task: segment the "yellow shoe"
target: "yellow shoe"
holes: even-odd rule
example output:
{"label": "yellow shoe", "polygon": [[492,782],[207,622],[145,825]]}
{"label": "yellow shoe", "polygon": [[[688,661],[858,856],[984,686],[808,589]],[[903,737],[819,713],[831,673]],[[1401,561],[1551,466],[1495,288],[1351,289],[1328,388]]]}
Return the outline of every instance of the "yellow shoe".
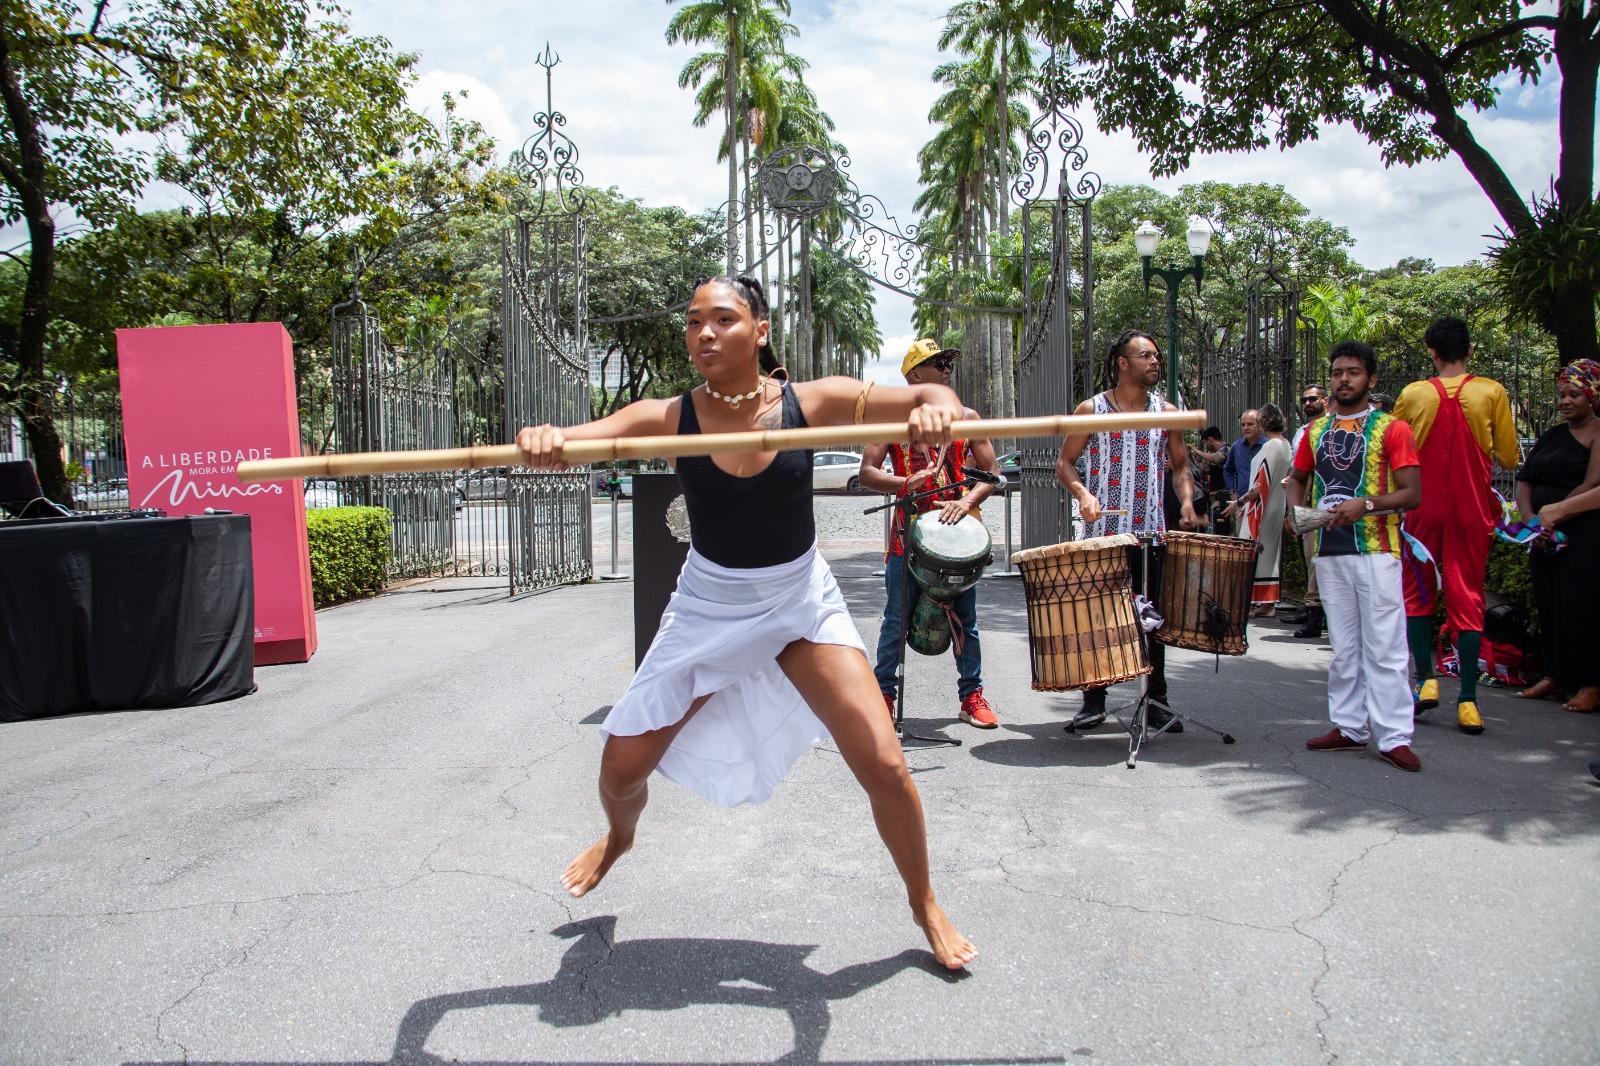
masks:
{"label": "yellow shoe", "polygon": [[1474,702],[1470,701],[1464,701],[1458,704],[1458,726],[1462,732],[1470,734],[1480,734],[1486,730]]}
{"label": "yellow shoe", "polygon": [[1414,692],[1414,714],[1421,715],[1439,706],[1439,687],[1437,679],[1429,678],[1423,682]]}

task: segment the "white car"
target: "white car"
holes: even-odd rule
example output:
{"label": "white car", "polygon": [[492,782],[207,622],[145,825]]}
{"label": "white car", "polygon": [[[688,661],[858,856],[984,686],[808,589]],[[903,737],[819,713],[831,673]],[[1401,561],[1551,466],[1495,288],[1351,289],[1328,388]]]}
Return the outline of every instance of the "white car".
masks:
{"label": "white car", "polygon": [[815,491],[856,491],[859,487],[859,470],[862,458],[859,454],[835,451],[816,451],[813,460],[813,482]]}
{"label": "white car", "polygon": [[308,479],[304,482],[304,505],[308,510],[338,507],[339,503],[336,483],[331,480]]}

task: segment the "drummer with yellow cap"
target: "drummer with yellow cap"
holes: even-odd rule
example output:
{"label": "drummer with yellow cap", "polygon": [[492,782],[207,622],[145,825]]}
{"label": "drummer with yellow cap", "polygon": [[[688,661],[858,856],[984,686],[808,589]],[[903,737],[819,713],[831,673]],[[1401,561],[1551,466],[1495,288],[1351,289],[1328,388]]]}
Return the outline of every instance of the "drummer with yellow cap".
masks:
{"label": "drummer with yellow cap", "polygon": [[[989,441],[953,440],[941,450],[907,442],[865,446],[859,479],[863,488],[902,496],[941,485],[953,485],[963,479],[962,466],[973,465],[998,475],[1000,466]],[[903,508],[894,508],[894,524],[885,561],[885,607],[880,632],[875,673],[890,713],[894,713],[900,663],[903,598],[902,582],[916,580],[905,571],[899,527]],[[960,719],[978,728],[994,728],[999,724],[983,693],[981,647],[977,622],[977,591],[975,586],[958,595],[950,605],[963,632],[952,643],[959,674]],[[950,384],[954,361],[961,354],[958,348],[943,348],[933,339],[920,339],[911,345],[902,362],[902,373],[909,384]],[[940,510],[940,521],[952,524],[977,511],[978,506],[997,486],[982,483],[968,488],[956,488],[918,502],[912,509],[920,513]],[[976,419],[980,415],[967,408],[965,418]],[[886,456],[890,461],[890,470],[883,469]],[[915,601],[915,587],[908,599]]]}

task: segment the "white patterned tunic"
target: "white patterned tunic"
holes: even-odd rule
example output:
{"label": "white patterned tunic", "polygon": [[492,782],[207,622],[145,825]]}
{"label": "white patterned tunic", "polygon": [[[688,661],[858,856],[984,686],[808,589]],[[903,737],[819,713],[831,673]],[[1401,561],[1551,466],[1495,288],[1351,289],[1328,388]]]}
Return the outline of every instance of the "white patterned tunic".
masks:
{"label": "white patterned tunic", "polygon": [[[1165,476],[1168,464],[1167,431],[1160,429],[1140,429],[1091,434],[1080,462],[1080,478],[1099,503],[1102,510],[1125,510],[1127,514],[1106,516],[1086,525],[1082,536],[1089,538],[1125,533],[1163,533],[1166,528],[1164,501]],[[1107,391],[1093,397],[1094,414],[1119,413]],[[1147,411],[1157,414],[1164,409],[1161,397],[1151,392]]]}

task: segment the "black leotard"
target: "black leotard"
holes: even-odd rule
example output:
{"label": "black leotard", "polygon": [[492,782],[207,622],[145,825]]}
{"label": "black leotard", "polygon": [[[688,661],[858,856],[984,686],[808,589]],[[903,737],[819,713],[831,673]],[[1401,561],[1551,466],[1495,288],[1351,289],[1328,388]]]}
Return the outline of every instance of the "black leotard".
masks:
{"label": "black leotard", "polygon": [[[808,450],[779,451],[769,465],[758,473],[744,478],[727,473],[706,456],[679,457],[676,468],[689,515],[692,547],[710,561],[727,568],[748,569],[772,566],[796,560],[810,550],[816,538],[813,505],[812,452]],[[798,398],[789,383],[781,386],[782,429],[808,426]],[[690,391],[682,395],[678,434],[701,433]]]}

